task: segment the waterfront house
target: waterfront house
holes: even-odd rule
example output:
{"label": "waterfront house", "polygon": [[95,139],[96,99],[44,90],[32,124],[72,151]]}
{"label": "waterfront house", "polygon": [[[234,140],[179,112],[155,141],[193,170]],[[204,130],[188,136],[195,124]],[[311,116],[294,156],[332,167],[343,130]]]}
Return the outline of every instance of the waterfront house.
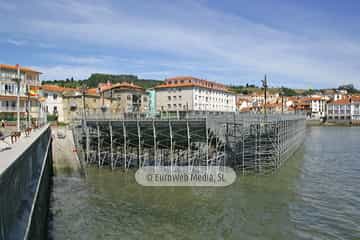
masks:
{"label": "waterfront house", "polygon": [[[41,108],[38,99],[38,90],[40,85],[40,81],[39,77],[41,72],[30,68],[24,67],[17,65],[0,64],[0,118],[2,119],[15,120],[17,113],[17,99],[18,87],[19,85],[20,105],[20,113],[22,117],[25,117],[28,110],[31,118],[35,119],[39,118]],[[19,79],[19,84],[14,80]]]}
{"label": "waterfront house", "polygon": [[320,96],[313,96],[309,98],[311,111],[310,114],[311,114],[310,117],[317,120],[324,119],[326,116],[326,107],[328,99],[326,97]]}
{"label": "waterfront house", "polygon": [[236,94],[230,91],[225,85],[210,81],[189,76],[180,76],[166,79],[165,83],[154,87],[156,92],[156,105],[157,111],[164,112],[174,112],[197,111],[229,112],[236,112]]}
{"label": "waterfront house", "polygon": [[125,113],[134,113],[138,112],[143,113],[149,110],[148,100],[148,96],[144,88],[133,83],[123,82],[117,84],[109,85],[105,89],[101,89],[101,93],[102,93],[104,97],[108,98],[117,99],[120,104],[120,112]]}
{"label": "waterfront house", "polygon": [[247,112],[251,111],[252,105],[250,101],[251,100],[247,100],[249,99],[243,97],[243,95],[240,95],[236,96],[236,105],[237,111],[242,112]]}
{"label": "waterfront house", "polygon": [[340,99],[336,100],[332,100],[332,101],[328,103],[327,112],[327,121],[330,122],[334,122],[339,123],[343,122],[360,123],[360,96],[344,96]]}
{"label": "waterfront house", "polygon": [[53,115],[57,117],[58,121],[63,122],[64,122],[65,118],[64,118],[63,97],[63,93],[76,91],[76,89],[72,88],[67,88],[55,85],[46,84],[41,86],[41,95],[44,100],[43,102],[44,112],[48,115]]}

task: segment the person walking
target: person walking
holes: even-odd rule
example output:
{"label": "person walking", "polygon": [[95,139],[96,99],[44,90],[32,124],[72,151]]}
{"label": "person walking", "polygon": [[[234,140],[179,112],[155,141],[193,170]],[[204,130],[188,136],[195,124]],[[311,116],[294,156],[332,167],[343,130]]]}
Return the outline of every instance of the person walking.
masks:
{"label": "person walking", "polygon": [[1,123],[1,127],[4,128],[5,128],[5,122],[2,118]]}

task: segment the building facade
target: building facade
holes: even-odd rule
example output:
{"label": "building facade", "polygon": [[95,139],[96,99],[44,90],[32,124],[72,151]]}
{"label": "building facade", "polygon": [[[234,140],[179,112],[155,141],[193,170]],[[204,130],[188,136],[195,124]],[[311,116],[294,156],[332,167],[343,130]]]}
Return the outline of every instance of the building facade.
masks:
{"label": "building facade", "polygon": [[84,94],[79,91],[68,91],[63,94],[63,102],[64,122],[68,123],[76,119],[80,119],[84,117],[84,113],[88,118],[99,117],[105,117],[117,118],[121,117],[122,111],[122,104],[118,99],[114,98],[105,97],[99,94],[95,94],[91,93],[91,91]]}
{"label": "building facade", "polygon": [[[38,99],[37,91],[40,85],[40,72],[29,68],[18,66],[20,65],[12,66],[13,65],[0,64],[0,114],[1,114],[0,118],[7,118],[14,119],[16,115],[17,111],[17,100],[18,86],[19,88],[20,102],[20,106],[19,110],[22,117],[26,117],[25,116],[28,110],[31,117],[34,118],[38,118],[40,114],[40,105]],[[19,79],[19,85],[16,81],[16,79]]]}
{"label": "building facade", "polygon": [[236,112],[236,94],[228,90],[225,85],[201,79],[189,76],[185,76],[183,77],[179,77],[169,78],[165,80],[165,84],[159,85],[155,87],[156,95],[156,105],[157,111],[162,112],[195,111],[205,111],[228,112]]}
{"label": "building facade", "polygon": [[58,121],[63,122],[65,122],[64,110],[63,105],[63,94],[66,92],[72,92],[76,91],[76,89],[70,88],[66,88],[59,86],[55,85],[51,85],[45,84],[47,85],[42,85],[41,88],[40,94],[43,99],[42,105],[44,109],[42,110],[48,115],[53,115],[57,116]]}
{"label": "building facade", "polygon": [[360,123],[360,96],[347,96],[340,99],[329,102],[327,106],[327,121],[330,122],[347,122]]}
{"label": "building facade", "polygon": [[120,104],[120,112],[127,113],[131,113],[138,112],[143,113],[148,111],[149,109],[148,96],[144,88],[141,87],[132,83],[122,82],[105,87],[102,89],[100,89],[101,94],[106,98],[116,99]]}
{"label": "building facade", "polygon": [[156,92],[154,88],[149,88],[151,89],[147,89],[146,92],[148,96],[148,112],[149,116],[155,116],[157,114],[156,101]]}
{"label": "building facade", "polygon": [[311,112],[311,116],[309,116],[313,119],[324,119],[326,116],[327,111],[326,110],[327,103],[328,99],[324,97],[319,96],[309,97]]}

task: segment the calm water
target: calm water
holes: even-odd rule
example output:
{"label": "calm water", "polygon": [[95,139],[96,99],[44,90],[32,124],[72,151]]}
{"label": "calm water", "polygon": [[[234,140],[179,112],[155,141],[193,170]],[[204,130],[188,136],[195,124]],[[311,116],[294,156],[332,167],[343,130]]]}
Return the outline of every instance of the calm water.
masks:
{"label": "calm water", "polygon": [[111,171],[107,169],[87,168],[88,177],[84,179],[76,177],[62,176],[55,177],[52,199],[50,230],[53,239],[277,239],[360,239],[360,128],[330,127],[313,127],[308,129],[305,144],[289,162],[274,176],[263,176],[239,177],[234,184],[225,188],[158,188],[142,187],[136,184],[133,176],[134,172]]}

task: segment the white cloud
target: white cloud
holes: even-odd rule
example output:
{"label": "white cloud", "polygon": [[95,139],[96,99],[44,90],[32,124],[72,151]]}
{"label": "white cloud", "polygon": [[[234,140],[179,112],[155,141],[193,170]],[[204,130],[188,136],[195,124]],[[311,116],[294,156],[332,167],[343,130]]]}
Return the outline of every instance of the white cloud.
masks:
{"label": "white cloud", "polygon": [[[63,42],[61,44],[77,43],[79,47],[86,46],[91,46],[95,48],[123,48],[140,51],[149,51],[153,54],[168,54],[190,61],[203,62],[205,66],[201,66],[199,74],[204,75],[217,69],[218,73],[212,73],[208,75],[222,79],[226,76],[236,78],[242,75],[262,75],[267,72],[275,76],[282,76],[286,79],[299,79],[305,82],[314,82],[314,86],[334,86],[344,79],[359,84],[358,78],[360,71],[356,63],[360,55],[360,46],[357,42],[350,39],[332,38],[319,32],[316,36],[301,36],[288,32],[280,31],[262,24],[252,22],[242,17],[221,13],[207,7],[201,3],[191,2],[175,3],[155,2],[150,5],[146,2],[137,3],[137,8],[131,6],[117,7],[115,3],[95,1],[91,3],[84,1],[61,0],[55,1],[37,2],[40,11],[57,17],[36,17],[25,19],[21,26],[21,33],[36,34],[53,41]],[[89,70],[89,65],[103,64],[112,60],[95,57],[66,57],[62,60],[72,63],[84,65],[83,73]],[[157,71],[156,66],[151,70],[145,72],[180,72],[179,70],[196,72],[197,66],[182,64],[177,65],[170,63],[168,67],[174,66],[177,71]]]}
{"label": "white cloud", "polygon": [[92,66],[82,66],[64,65],[60,65],[50,66],[45,65],[41,66],[32,66],[32,68],[44,73],[40,76],[42,80],[59,80],[73,77],[75,79],[85,79],[89,77],[92,73],[106,73],[110,71],[109,69],[103,68],[96,68]]}
{"label": "white cloud", "polygon": [[97,65],[106,63],[106,61],[111,59],[111,57],[107,57],[89,56],[74,56],[57,54],[55,55],[51,55],[52,57],[53,58],[59,61],[76,64],[85,65]]}
{"label": "white cloud", "polygon": [[38,47],[42,48],[47,49],[55,48],[57,46],[55,44],[43,42],[39,42],[38,45]]}
{"label": "white cloud", "polygon": [[27,44],[27,41],[25,40],[21,40],[9,39],[8,38],[7,43],[17,46],[22,46]]}

